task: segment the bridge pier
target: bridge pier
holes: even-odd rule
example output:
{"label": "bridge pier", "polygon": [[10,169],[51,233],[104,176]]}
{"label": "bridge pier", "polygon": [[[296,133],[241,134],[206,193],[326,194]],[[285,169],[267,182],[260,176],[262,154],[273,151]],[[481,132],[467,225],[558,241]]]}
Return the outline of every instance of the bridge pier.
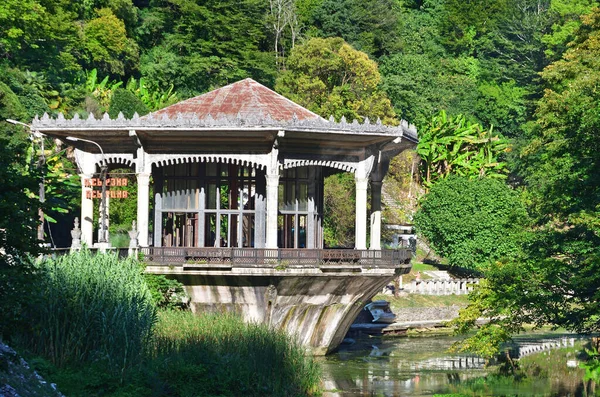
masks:
{"label": "bridge pier", "polygon": [[394,269],[366,270],[362,273],[345,272],[333,273],[323,273],[316,269],[297,270],[293,271],[266,269],[254,269],[250,272],[212,271],[191,271],[176,267],[147,267],[148,272],[159,273],[178,280],[184,285],[191,298],[191,307],[193,312],[235,312],[242,316],[245,321],[271,324],[273,328],[283,330],[294,336],[315,355],[325,355],[337,349],[352,323],[366,302],[379,292],[395,275]]}

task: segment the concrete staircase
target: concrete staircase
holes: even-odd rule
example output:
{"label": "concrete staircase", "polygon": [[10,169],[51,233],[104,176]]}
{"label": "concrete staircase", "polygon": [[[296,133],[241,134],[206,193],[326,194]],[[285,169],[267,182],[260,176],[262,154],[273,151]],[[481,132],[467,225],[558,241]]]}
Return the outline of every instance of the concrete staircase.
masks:
{"label": "concrete staircase", "polygon": [[402,206],[387,190],[385,184],[384,184],[382,188],[382,203],[385,207],[394,211],[401,211],[403,210]]}
{"label": "concrete staircase", "polygon": [[423,273],[432,279],[443,280],[449,280],[452,278],[451,277],[447,271],[424,271]]}

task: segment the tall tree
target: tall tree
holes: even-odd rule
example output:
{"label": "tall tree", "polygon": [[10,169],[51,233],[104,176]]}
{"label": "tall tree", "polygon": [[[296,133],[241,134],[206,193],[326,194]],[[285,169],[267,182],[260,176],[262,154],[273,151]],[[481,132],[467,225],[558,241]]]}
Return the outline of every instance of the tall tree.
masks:
{"label": "tall tree", "polygon": [[487,272],[487,281],[457,322],[462,331],[472,327],[477,317],[486,317],[492,320],[473,337],[468,339],[462,347],[492,353],[497,352],[497,343],[522,329],[523,324],[551,325],[578,332],[600,332],[600,276],[600,172],[600,153],[596,148],[600,147],[600,27],[600,9],[596,9],[583,19],[575,40],[561,59],[546,67],[542,75],[547,87],[536,111],[536,126],[531,131],[528,144],[520,152],[523,162],[519,171],[527,185],[528,199],[537,224],[523,244],[522,251],[514,258],[509,258]]}
{"label": "tall tree", "polygon": [[103,73],[118,75],[124,75],[126,70],[131,71],[138,65],[138,48],[136,43],[132,40],[128,38],[124,22],[117,17],[109,7],[96,10],[96,18],[86,22],[83,27],[83,45],[86,55],[88,68],[94,65]]}
{"label": "tall tree", "polygon": [[431,118],[442,110],[446,110],[453,114],[472,114],[478,100],[477,84],[480,67],[480,63],[477,59],[470,57],[461,57],[455,58],[443,56],[439,57],[428,54],[395,54],[381,59],[382,86],[394,105],[394,110],[403,118],[419,126],[426,124]]}
{"label": "tall tree", "polygon": [[274,37],[274,45],[275,59],[279,70],[284,67],[284,61],[286,54],[286,47],[284,43],[284,33],[289,31],[291,44],[289,48],[293,48],[299,32],[299,21],[297,13],[296,1],[292,0],[269,0],[269,9],[268,22]]}
{"label": "tall tree", "polygon": [[600,200],[600,153],[596,149],[600,143],[598,131],[600,127],[600,95],[598,91],[600,84],[600,9],[595,9],[592,13],[584,17],[576,39],[562,59],[548,66],[542,74],[542,79],[548,84],[536,113],[537,125],[532,131],[529,144],[523,148],[522,155],[525,161],[522,173],[535,195],[535,207],[542,223],[559,220],[568,222],[570,217],[589,211],[597,213]]}
{"label": "tall tree", "polygon": [[580,17],[590,13],[596,2],[592,0],[552,0],[550,4],[549,12],[552,25],[550,30],[545,32],[545,34],[541,39],[545,46],[545,55],[551,61],[559,60],[563,53],[566,51],[568,43],[575,39],[575,34],[581,23]]}
{"label": "tall tree", "polygon": [[438,19],[441,35],[443,37],[444,43],[453,53],[458,54],[472,55],[477,53],[480,44],[479,39],[485,36],[492,31],[498,26],[500,18],[508,9],[507,5],[510,0],[446,0],[442,2],[440,18]]}
{"label": "tall tree", "polygon": [[154,8],[149,12],[142,13],[142,22],[139,30],[141,39],[145,47],[141,68],[142,75],[165,90],[173,83],[176,91],[191,95],[202,93],[214,87],[224,85],[251,76],[269,86],[273,86],[275,71],[274,56],[271,45],[267,42],[264,20],[269,4],[261,0],[226,1],[208,0],[165,0],[153,2]]}
{"label": "tall tree", "polygon": [[339,120],[342,116],[349,120],[357,119],[361,122],[366,116],[373,120],[380,118],[386,123],[397,123],[390,101],[379,88],[381,80],[377,64],[364,53],[356,50],[339,38],[326,39],[314,38],[301,45],[296,46],[287,61],[287,69],[278,76],[275,88],[280,93],[307,108],[325,117],[332,115]]}
{"label": "tall tree", "polygon": [[378,0],[367,2],[360,0],[325,0],[313,10],[311,23],[316,29],[318,35],[324,37],[341,37],[357,49],[377,58],[395,51],[398,44],[397,25],[400,17],[398,0]]}

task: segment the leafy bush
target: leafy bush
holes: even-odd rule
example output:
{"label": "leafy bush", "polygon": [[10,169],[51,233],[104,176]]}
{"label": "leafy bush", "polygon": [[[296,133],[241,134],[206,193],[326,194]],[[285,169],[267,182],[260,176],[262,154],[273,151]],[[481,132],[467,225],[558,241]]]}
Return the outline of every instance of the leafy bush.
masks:
{"label": "leafy bush", "polygon": [[101,361],[106,362],[113,371],[120,374],[138,362],[150,338],[153,325],[156,320],[156,311],[148,288],[141,273],[139,263],[132,259],[121,260],[114,254],[95,255],[84,250],[80,252],[52,259],[42,259],[37,268],[40,275],[39,300],[29,308],[28,317],[33,325],[23,341],[30,351],[48,358],[56,366]]}
{"label": "leafy bush", "polygon": [[423,198],[420,208],[414,218],[418,233],[427,239],[432,247],[438,254],[447,258],[450,266],[456,266],[471,269],[477,269],[515,251],[519,245],[519,236],[528,220],[526,211],[517,194],[501,181],[487,178],[471,179],[455,176],[451,176],[434,184],[428,194]]}
{"label": "leafy bush", "polygon": [[144,274],[144,277],[150,291],[153,300],[156,306],[160,309],[184,309],[187,305],[188,297],[183,287],[183,284],[176,280],[167,278],[163,275],[149,274]]}
{"label": "leafy bush", "polygon": [[109,116],[112,118],[116,118],[121,111],[125,117],[131,119],[136,111],[140,116],[148,114],[149,110],[145,104],[131,91],[121,88],[116,88],[112,94],[109,109]]}

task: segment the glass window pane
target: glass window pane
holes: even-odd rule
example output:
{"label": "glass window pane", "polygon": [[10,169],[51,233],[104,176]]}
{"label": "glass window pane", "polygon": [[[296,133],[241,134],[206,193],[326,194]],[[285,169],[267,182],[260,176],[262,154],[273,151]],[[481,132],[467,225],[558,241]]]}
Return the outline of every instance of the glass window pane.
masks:
{"label": "glass window pane", "polygon": [[207,163],[206,166],[206,175],[209,176],[217,176],[217,163]]}
{"label": "glass window pane", "polygon": [[228,185],[229,193],[229,209],[238,209],[239,207],[240,194],[238,186],[236,182],[237,181],[230,181],[232,185]]}
{"label": "glass window pane", "polygon": [[173,213],[169,212],[170,213],[163,213],[162,222],[163,220],[162,233],[162,245],[165,247],[172,247],[174,244],[174,224]]}
{"label": "glass window pane", "polygon": [[230,227],[229,216],[225,214],[220,216],[220,239],[219,246],[222,247],[229,247],[229,242],[230,232],[229,225]]}
{"label": "glass window pane", "polygon": [[228,209],[229,207],[230,199],[229,192],[230,194],[230,189],[228,184],[225,180],[225,182],[221,182],[220,187],[220,195],[219,193],[220,201],[220,209]]}
{"label": "glass window pane", "polygon": [[215,247],[216,227],[216,214],[205,214],[205,247]]}
{"label": "glass window pane", "polygon": [[242,239],[242,247],[254,247],[254,215],[245,215],[243,216]]}
{"label": "glass window pane", "polygon": [[308,184],[303,182],[299,183],[298,202],[299,205],[298,210],[301,211],[307,211],[308,209]]}
{"label": "glass window pane", "polygon": [[307,216],[305,215],[300,215],[299,218],[299,224],[298,243],[298,247],[296,248],[306,248],[306,232]]}
{"label": "glass window pane", "polygon": [[238,233],[238,215],[232,213],[229,217],[230,221],[228,235],[228,247],[241,247],[242,245],[241,237]]}
{"label": "glass window pane", "polygon": [[290,211],[294,211],[296,208],[296,196],[295,185],[294,181],[288,181],[286,182],[285,183],[285,193],[284,206],[284,210]]}
{"label": "glass window pane", "polygon": [[210,183],[209,185],[208,183],[207,196],[207,204],[206,208],[209,209],[216,209],[216,196],[217,198],[216,186],[214,183]]}
{"label": "glass window pane", "polygon": [[295,224],[296,216],[294,215],[287,215],[286,218],[286,248],[295,248]]}
{"label": "glass window pane", "polygon": [[244,211],[245,210],[254,210],[255,208],[255,186],[254,182],[251,182],[250,186],[244,189],[243,194]]}
{"label": "glass window pane", "polygon": [[308,167],[299,167],[297,170],[297,177],[303,179],[308,178]]}
{"label": "glass window pane", "polygon": [[282,248],[294,248],[294,229],[295,215],[280,215],[278,218],[278,246]]}

